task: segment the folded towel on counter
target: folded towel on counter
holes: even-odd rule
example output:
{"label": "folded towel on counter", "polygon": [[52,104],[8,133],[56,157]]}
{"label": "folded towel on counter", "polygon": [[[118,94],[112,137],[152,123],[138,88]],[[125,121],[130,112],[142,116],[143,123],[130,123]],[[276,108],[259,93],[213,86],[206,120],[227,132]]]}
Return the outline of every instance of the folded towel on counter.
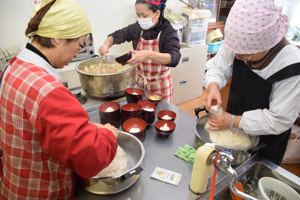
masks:
{"label": "folded towel on counter", "polygon": [[[191,146],[187,144],[182,147],[180,146],[176,152],[175,151],[174,155],[188,162],[194,163],[195,156],[196,152],[196,149]],[[198,142],[195,146],[197,149],[205,143],[203,142]]]}
{"label": "folded towel on counter", "polygon": [[193,163],[195,158],[196,151],[197,150],[192,147],[189,145],[187,144],[182,147],[180,146],[176,152],[173,154],[176,156],[188,162],[189,162]]}

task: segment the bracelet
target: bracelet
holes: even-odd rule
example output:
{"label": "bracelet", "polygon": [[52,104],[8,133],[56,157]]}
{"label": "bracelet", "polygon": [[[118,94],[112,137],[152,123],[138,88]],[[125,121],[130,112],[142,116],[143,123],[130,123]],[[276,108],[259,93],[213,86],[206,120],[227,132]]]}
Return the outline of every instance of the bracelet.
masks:
{"label": "bracelet", "polygon": [[232,125],[234,125],[234,121],[235,115],[232,114],[230,125],[229,125],[231,128],[235,126]]}

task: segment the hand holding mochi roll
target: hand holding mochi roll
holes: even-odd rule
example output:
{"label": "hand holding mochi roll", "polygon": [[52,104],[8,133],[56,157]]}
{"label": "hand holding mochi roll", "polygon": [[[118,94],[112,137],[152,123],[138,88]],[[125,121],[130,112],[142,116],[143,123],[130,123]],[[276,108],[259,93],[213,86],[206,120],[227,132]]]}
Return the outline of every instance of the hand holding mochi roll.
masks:
{"label": "hand holding mochi roll", "polygon": [[[251,141],[249,135],[243,132],[234,132],[230,129],[219,130],[215,131],[210,130],[206,129],[211,126],[207,122],[204,127],[209,133],[210,140],[218,146],[220,147],[232,149],[242,149],[251,146]],[[213,106],[210,112],[215,115],[221,115],[223,112],[222,106],[221,108],[217,108],[217,106]]]}
{"label": "hand holding mochi roll", "polygon": [[213,131],[206,129],[211,126],[207,123],[206,124],[204,128],[209,132],[209,134],[210,140],[218,146],[220,147],[232,149],[242,149],[251,146],[251,141],[248,134],[247,134],[243,132],[233,132],[229,129],[220,130],[216,131]]}

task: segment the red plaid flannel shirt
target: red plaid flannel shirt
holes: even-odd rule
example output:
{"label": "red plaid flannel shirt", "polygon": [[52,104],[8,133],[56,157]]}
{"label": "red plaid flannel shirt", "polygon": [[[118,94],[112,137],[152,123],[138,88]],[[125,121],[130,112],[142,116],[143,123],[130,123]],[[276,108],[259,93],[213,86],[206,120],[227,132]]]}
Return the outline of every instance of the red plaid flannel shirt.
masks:
{"label": "red plaid flannel shirt", "polygon": [[[111,132],[106,129],[99,129],[88,122],[88,114],[84,110],[75,97],[64,87],[60,81],[47,73],[41,68],[16,58],[11,61],[12,67],[2,83],[3,84],[0,100],[0,154],[2,165],[2,169],[0,185],[0,199],[73,199],[73,171],[86,178],[94,176],[111,162],[116,152],[117,144],[116,140]],[[87,166],[95,166],[93,169]]]}
{"label": "red plaid flannel shirt", "polygon": [[[49,198],[57,196],[63,196],[67,199],[72,198],[72,171],[63,166],[56,160],[42,149],[37,136],[35,125],[40,103],[53,89],[61,86],[61,83],[51,76],[46,73],[40,68],[14,58],[11,62],[13,66],[10,73],[7,74],[5,80],[13,81],[12,84],[6,84],[2,91],[1,102],[1,148],[3,171],[0,199],[25,199],[26,196],[32,199]],[[3,84],[7,83],[3,79]],[[49,191],[50,186],[52,191]]]}

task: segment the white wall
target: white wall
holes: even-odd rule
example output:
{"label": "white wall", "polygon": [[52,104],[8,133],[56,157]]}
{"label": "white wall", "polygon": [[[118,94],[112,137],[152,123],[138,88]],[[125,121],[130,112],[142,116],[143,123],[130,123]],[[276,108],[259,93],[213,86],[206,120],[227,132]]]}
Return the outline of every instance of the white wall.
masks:
{"label": "white wall", "polygon": [[[0,25],[1,29],[0,34],[0,49],[7,49],[11,53],[19,51],[19,46],[26,42],[25,31],[30,18],[32,14],[32,6],[31,1],[27,0],[0,0]],[[2,53],[0,51],[0,57],[3,57]]]}
{"label": "white wall", "polygon": [[[135,7],[134,5],[136,0],[77,0],[86,12],[90,20],[93,32],[95,52],[98,52],[98,48],[103,44],[108,34],[113,32],[118,29],[122,28],[136,21]],[[17,53],[20,46],[28,41],[24,34],[28,23],[32,15],[32,0],[0,0],[0,25],[1,29],[0,34],[0,46],[3,50],[7,49],[11,53]],[[115,55],[126,53],[129,49],[133,49],[131,43],[125,43],[125,44],[114,46],[111,49],[110,54]],[[177,5],[178,0],[168,0],[167,6]],[[3,57],[2,53],[0,51],[0,57]]]}
{"label": "white wall", "polygon": [[[86,12],[90,20],[93,32],[95,45],[94,45],[96,52],[103,43],[109,33],[111,33],[118,29],[122,28],[136,21],[135,7],[134,6],[136,0],[77,0]],[[11,53],[17,53],[20,46],[28,41],[24,33],[32,14],[32,0],[0,0],[0,46],[3,50],[7,49]],[[116,55],[125,53],[132,48],[131,44],[126,43],[124,44],[112,47],[110,53]],[[279,5],[287,5],[287,1],[291,5],[295,5],[296,1],[298,4],[300,0],[275,0]],[[167,7],[173,7],[177,5],[182,6],[185,5],[177,0],[167,0]],[[290,11],[295,11],[294,7],[293,9],[284,9]],[[4,56],[0,51],[0,58]],[[188,3],[188,0],[184,1]]]}
{"label": "white wall", "polygon": [[276,5],[280,5],[283,6],[283,13],[287,15],[289,18],[289,22],[293,25],[295,25],[300,26],[300,23],[299,19],[300,15],[300,1],[298,0],[276,0],[274,1]]}
{"label": "white wall", "polygon": [[[107,1],[101,0],[78,0],[78,2],[86,12],[90,20],[92,28],[95,43],[94,46],[96,51],[104,41],[108,34],[116,30],[136,21],[135,10],[134,6],[135,0],[111,0]],[[6,49],[10,52],[18,52],[20,46],[28,41],[24,33],[32,14],[32,0],[0,0],[0,14],[1,12],[0,25],[1,29],[0,34],[0,48]],[[111,53],[119,53],[129,48],[132,48],[130,44],[125,44],[111,49]]]}

